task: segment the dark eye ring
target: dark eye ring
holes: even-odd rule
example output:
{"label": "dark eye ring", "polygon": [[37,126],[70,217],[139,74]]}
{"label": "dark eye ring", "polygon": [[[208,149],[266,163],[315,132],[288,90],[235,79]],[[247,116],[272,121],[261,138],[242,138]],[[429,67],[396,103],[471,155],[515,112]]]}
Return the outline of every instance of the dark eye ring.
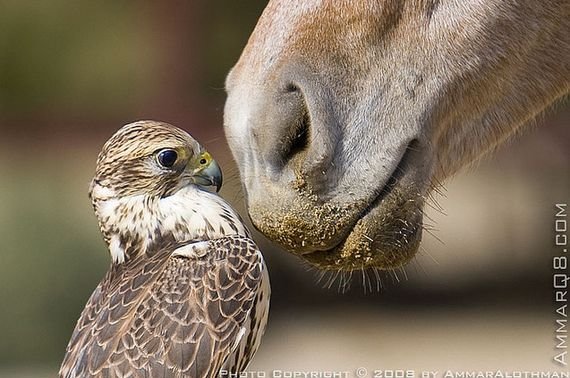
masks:
{"label": "dark eye ring", "polygon": [[167,168],[171,168],[176,162],[178,158],[178,154],[175,150],[169,149],[164,149],[159,152],[157,156],[157,160],[159,164],[163,167]]}

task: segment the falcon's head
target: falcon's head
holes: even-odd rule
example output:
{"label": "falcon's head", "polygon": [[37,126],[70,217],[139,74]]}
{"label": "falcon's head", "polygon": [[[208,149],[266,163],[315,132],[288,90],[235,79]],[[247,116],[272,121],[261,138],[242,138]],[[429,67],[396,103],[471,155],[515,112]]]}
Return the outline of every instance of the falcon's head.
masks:
{"label": "falcon's head", "polygon": [[220,197],[204,189],[204,187],[215,187],[218,191],[222,183],[222,175],[219,166],[207,151],[187,133],[169,124],[153,121],[140,121],[124,126],[107,141],[98,157],[95,176],[89,191],[101,230],[115,262],[123,262],[130,256],[151,251],[153,245],[169,240],[179,241],[208,239],[229,234],[247,234],[238,216]]}
{"label": "falcon's head", "polygon": [[[195,184],[203,186],[215,186],[218,191],[222,184],[222,173],[217,163],[203,147],[188,134],[180,129],[169,124],[155,121],[140,121],[126,125],[116,132],[105,144],[97,159],[96,173],[90,189],[90,195],[93,201],[104,200],[113,197],[117,198],[143,194],[152,197],[166,197],[171,195],[189,184]],[[94,190],[97,185],[106,190]]]}

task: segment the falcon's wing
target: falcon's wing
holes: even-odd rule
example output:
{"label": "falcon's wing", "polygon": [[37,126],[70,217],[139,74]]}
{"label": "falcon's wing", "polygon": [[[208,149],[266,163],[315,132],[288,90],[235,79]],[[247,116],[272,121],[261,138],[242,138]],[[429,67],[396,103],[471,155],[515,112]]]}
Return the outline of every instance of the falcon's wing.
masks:
{"label": "falcon's wing", "polygon": [[172,255],[173,251],[180,251],[180,245],[161,251],[144,261],[138,261],[135,267],[121,268],[116,272],[109,272],[90,298],[72,336],[60,373],[64,377],[85,377],[94,375],[108,377],[124,376],[137,377],[217,377],[225,359],[232,353],[244,332],[243,326],[253,306],[262,275],[262,258],[253,240],[235,235],[200,243],[196,253],[186,253]]}

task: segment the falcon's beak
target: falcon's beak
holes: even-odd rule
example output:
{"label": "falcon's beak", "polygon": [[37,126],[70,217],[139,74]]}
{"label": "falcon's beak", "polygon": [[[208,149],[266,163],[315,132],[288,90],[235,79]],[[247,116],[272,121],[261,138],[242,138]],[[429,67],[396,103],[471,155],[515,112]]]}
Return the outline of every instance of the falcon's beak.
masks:
{"label": "falcon's beak", "polygon": [[222,172],[219,166],[216,161],[212,159],[210,155],[206,152],[204,156],[209,162],[207,166],[200,170],[195,173],[192,177],[195,184],[202,186],[215,186],[218,193],[222,185]]}

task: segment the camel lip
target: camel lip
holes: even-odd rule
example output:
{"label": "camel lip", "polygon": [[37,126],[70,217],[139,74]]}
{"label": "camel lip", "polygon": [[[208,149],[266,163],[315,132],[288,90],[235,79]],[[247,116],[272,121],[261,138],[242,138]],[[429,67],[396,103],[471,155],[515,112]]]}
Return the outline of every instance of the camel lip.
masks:
{"label": "camel lip", "polygon": [[400,181],[407,171],[407,169],[411,152],[415,150],[415,146],[419,143],[417,139],[412,139],[406,146],[405,151],[383,187],[378,192],[378,193],[365,208],[360,211],[354,222],[343,237],[336,243],[332,246],[324,249],[318,249],[306,251],[297,254],[304,257],[313,254],[332,252],[341,246],[351,235],[357,223],[367,216],[372,210],[378,207],[387,196],[389,196],[394,188]]}
{"label": "camel lip", "polygon": [[407,173],[408,164],[410,155],[417,143],[415,138],[406,145],[405,151],[383,187],[380,190],[377,196],[371,201],[367,207],[363,209],[359,215],[357,222],[366,216],[375,208],[391,193],[395,186],[399,183],[401,178]]}

